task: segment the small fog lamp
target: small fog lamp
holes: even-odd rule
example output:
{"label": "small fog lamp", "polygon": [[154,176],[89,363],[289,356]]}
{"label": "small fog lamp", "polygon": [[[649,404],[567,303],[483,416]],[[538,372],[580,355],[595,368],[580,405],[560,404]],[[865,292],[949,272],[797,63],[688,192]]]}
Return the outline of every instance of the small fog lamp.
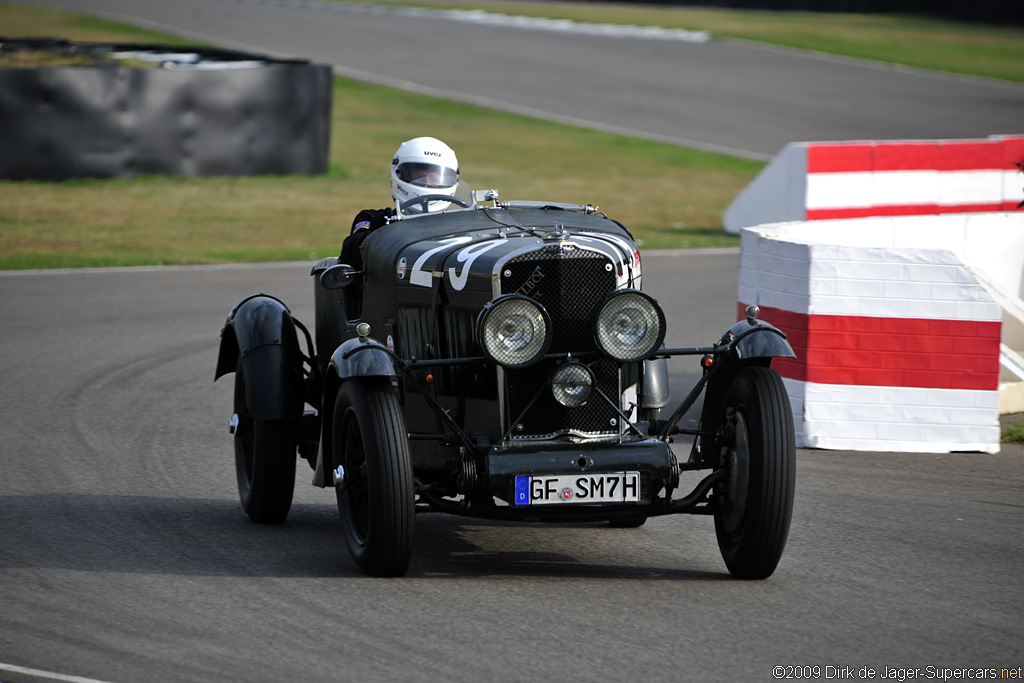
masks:
{"label": "small fog lamp", "polygon": [[589,401],[594,389],[594,375],[585,365],[574,362],[561,365],[552,376],[551,389],[555,399],[562,405],[570,408],[583,406]]}

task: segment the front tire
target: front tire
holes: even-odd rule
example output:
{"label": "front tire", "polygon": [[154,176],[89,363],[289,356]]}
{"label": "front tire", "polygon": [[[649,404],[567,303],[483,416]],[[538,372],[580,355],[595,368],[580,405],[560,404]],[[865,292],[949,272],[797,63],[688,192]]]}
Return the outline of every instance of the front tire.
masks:
{"label": "front tire", "polygon": [[293,424],[286,420],[255,420],[250,413],[246,397],[246,381],[241,359],[236,369],[234,393],[234,409],[237,420],[234,438],[236,470],[240,500],[243,508],[252,521],[259,523],[279,523],[284,521],[290,509],[294,490],[296,451]]}
{"label": "front tire", "polygon": [[795,440],[791,407],[783,382],[776,371],[768,367],[750,366],[740,369],[729,383],[719,417],[725,429],[718,465],[730,469],[729,478],[716,488],[714,515],[716,534],[723,558],[731,574],[742,579],[765,579],[774,572],[785,548],[791,520],[795,486]]}
{"label": "front tire", "polygon": [[406,573],[411,559],[415,505],[414,487],[406,430],[397,397],[387,378],[347,378],[340,387],[333,415],[333,463],[343,466],[345,475],[344,486],[336,488],[338,505],[348,548],[354,561],[367,574],[374,576],[400,576]]}

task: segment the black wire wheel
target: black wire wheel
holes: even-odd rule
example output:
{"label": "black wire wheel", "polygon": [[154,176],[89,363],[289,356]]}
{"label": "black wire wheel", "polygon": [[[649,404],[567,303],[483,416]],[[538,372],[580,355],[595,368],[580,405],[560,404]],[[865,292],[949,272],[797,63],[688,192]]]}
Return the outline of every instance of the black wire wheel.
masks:
{"label": "black wire wheel", "polygon": [[413,536],[415,496],[407,433],[397,397],[388,378],[347,378],[340,387],[333,415],[333,462],[344,470],[343,484],[336,486],[338,505],[347,545],[354,561],[367,574],[374,576],[400,576],[405,574],[410,563]]}
{"label": "black wire wheel", "polygon": [[279,523],[284,521],[290,509],[294,489],[296,454],[293,423],[286,420],[255,420],[250,412],[246,396],[246,377],[240,358],[236,368],[234,391],[234,440],[236,471],[240,500],[243,508],[252,521],[260,523]]}
{"label": "black wire wheel", "polygon": [[726,390],[720,417],[724,432],[720,443],[719,466],[729,470],[729,477],[715,488],[714,515],[716,534],[723,558],[731,574],[742,579],[765,579],[774,572],[785,548],[791,520],[795,485],[795,442],[792,412],[784,384],[776,371],[768,367],[748,366],[739,369]]}

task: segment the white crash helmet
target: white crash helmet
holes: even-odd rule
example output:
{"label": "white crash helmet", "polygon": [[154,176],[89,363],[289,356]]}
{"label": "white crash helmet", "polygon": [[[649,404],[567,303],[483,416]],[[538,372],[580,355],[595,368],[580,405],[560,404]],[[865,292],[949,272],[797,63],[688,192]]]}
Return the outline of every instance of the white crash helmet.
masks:
{"label": "white crash helmet", "polygon": [[[454,195],[459,179],[459,165],[454,151],[442,141],[431,137],[418,137],[402,143],[393,157],[391,168],[391,186],[396,208],[409,199],[430,194]],[[450,207],[450,202],[433,200],[428,202],[426,208],[421,204],[409,207],[405,213],[415,213],[440,211]]]}

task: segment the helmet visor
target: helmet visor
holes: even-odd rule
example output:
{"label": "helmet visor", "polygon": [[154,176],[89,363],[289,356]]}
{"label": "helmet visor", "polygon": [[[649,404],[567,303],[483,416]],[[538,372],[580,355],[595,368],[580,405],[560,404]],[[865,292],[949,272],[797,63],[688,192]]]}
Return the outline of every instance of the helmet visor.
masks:
{"label": "helmet visor", "polygon": [[413,162],[408,162],[397,165],[396,173],[397,177],[404,182],[417,186],[429,188],[450,188],[458,183],[458,170],[444,167],[436,164]]}

